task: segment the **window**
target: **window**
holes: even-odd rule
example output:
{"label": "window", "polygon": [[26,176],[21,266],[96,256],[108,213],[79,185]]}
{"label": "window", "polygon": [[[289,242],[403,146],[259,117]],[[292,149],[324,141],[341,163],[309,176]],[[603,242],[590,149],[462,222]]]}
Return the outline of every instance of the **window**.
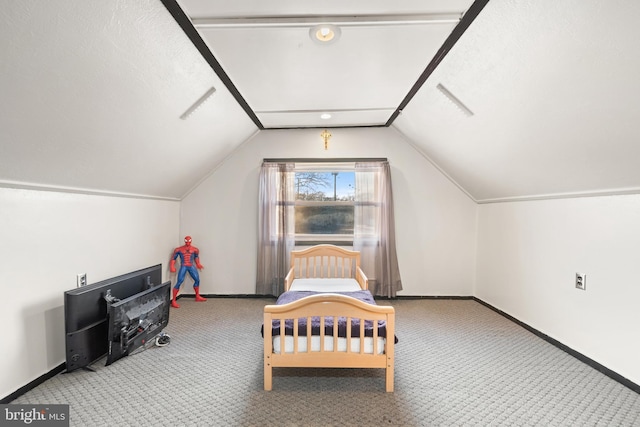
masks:
{"label": "window", "polygon": [[395,232],[390,167],[387,159],[357,159],[350,163],[344,160],[333,163],[298,162],[285,159],[277,161],[265,159],[260,172],[258,222],[258,260],[256,280],[256,292],[262,295],[279,295],[284,291],[283,282],[289,267],[289,254],[295,247],[308,246],[323,243],[351,246],[361,254],[362,267],[369,280],[369,288],[373,294],[394,297],[402,288],[395,246]]}
{"label": "window", "polygon": [[312,243],[333,243],[352,244],[354,231],[355,187],[355,173],[353,164],[304,164],[296,163],[294,176],[295,196],[295,241],[305,244]]}

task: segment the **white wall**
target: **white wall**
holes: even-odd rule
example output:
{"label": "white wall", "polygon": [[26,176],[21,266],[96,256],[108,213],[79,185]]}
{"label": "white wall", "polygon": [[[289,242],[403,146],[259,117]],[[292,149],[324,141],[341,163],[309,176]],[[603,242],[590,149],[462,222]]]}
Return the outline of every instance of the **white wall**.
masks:
{"label": "white wall", "polygon": [[[182,235],[191,234],[200,250],[201,260],[205,268],[201,273],[201,291],[206,294],[255,294],[257,244],[258,192],[259,171],[263,158],[330,158],[387,157],[391,167],[395,207],[398,257],[404,289],[399,295],[472,295],[475,270],[476,204],[448,180],[392,128],[364,128],[360,129],[332,129],[329,150],[325,151],[318,129],[271,131],[263,131],[249,140],[182,201],[180,230]],[[184,292],[192,292],[189,286],[183,286]]]}
{"label": "white wall", "polygon": [[[476,296],[634,382],[640,385],[640,341],[637,336],[640,323],[640,278],[638,271],[640,249],[640,195],[632,195],[520,202],[480,205],[478,232],[478,264]],[[574,285],[576,271],[587,275],[585,291],[576,289]]]}
{"label": "white wall", "polygon": [[[263,131],[246,142],[183,200],[179,202],[0,188],[0,288],[3,300],[0,322],[4,329],[0,370],[0,398],[10,394],[64,362],[63,292],[74,287],[77,273],[87,273],[90,283],[162,262],[166,281],[171,251],[190,233],[201,252],[203,294],[253,294],[255,290],[258,178],[262,158],[312,158],[387,157],[391,165],[395,201],[398,254],[404,289],[400,295],[474,295],[635,382],[640,384],[640,342],[637,338],[637,326],[640,322],[640,283],[635,273],[640,243],[640,196],[614,196],[476,205],[391,128],[365,129],[334,129],[328,152],[323,149],[319,130]],[[573,285],[575,272],[587,274],[587,291],[578,291]],[[186,280],[183,292],[192,292]]]}
{"label": "white wall", "polygon": [[167,267],[172,250],[178,242],[179,202],[151,200],[16,189],[0,188],[0,263],[2,308],[0,312],[0,324],[2,328],[2,356],[0,360],[0,398],[7,396],[65,362],[63,292],[76,287],[76,275],[85,272],[90,283],[160,263],[165,267],[163,274],[167,280]]}

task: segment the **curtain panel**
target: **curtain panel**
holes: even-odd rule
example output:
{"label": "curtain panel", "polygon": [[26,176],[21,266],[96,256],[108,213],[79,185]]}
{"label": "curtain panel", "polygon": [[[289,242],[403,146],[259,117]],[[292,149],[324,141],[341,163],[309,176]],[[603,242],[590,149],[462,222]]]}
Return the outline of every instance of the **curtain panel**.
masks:
{"label": "curtain panel", "polygon": [[290,252],[294,249],[295,242],[294,229],[295,225],[294,208],[295,199],[294,186],[294,163],[274,163],[264,162],[261,169],[259,187],[258,240],[258,252],[256,284],[256,293],[260,295],[268,295],[279,296],[284,290],[284,280],[289,267]]}
{"label": "curtain panel", "polygon": [[369,288],[375,296],[395,297],[397,292],[402,290],[402,285],[397,257],[395,238],[395,223],[390,169],[388,161],[382,162],[356,162],[355,167],[356,190],[355,197],[354,222],[354,250],[360,251],[363,270],[370,280]]}
{"label": "curtain panel", "polygon": [[[370,291],[377,296],[394,297],[402,288],[395,243],[395,224],[390,169],[388,161],[357,161],[354,166],[355,174],[355,196],[353,249],[361,252],[361,266],[370,280]],[[264,161],[260,172],[259,195],[258,254],[256,288],[256,294],[279,296],[284,290],[284,279],[289,268],[291,251],[295,249],[295,162],[268,162]]]}

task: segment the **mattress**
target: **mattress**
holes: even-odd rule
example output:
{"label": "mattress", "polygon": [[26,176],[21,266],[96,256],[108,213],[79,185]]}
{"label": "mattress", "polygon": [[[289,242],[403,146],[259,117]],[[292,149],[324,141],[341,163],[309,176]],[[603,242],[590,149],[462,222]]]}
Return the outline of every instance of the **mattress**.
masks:
{"label": "mattress", "polygon": [[293,280],[292,284],[289,290],[292,291],[302,291],[325,292],[349,292],[362,290],[358,282],[352,278],[298,278]]}
{"label": "mattress", "polygon": [[[285,354],[294,353],[294,337],[286,335],[285,338]],[[308,338],[305,336],[298,338],[298,353],[307,353]],[[373,338],[369,337],[364,337],[364,354],[373,354]],[[311,352],[320,352],[320,347],[321,337],[317,336],[311,336]],[[333,351],[334,347],[334,340],[332,336],[324,336],[324,351]],[[356,353],[360,352],[361,338],[351,338],[351,352]],[[281,341],[280,336],[273,337],[273,345],[274,353],[281,354]],[[384,354],[385,338],[377,337],[377,354]],[[338,338],[338,352],[346,352],[347,348],[347,338]]]}

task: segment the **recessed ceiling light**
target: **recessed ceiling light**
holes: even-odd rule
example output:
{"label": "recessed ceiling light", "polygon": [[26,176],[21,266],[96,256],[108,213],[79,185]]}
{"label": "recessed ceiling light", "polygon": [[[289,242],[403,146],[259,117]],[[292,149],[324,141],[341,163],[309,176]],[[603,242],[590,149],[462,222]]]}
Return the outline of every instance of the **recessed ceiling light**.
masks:
{"label": "recessed ceiling light", "polygon": [[324,113],[322,114],[321,114],[320,118],[324,120],[327,120],[331,118],[332,116],[332,115],[328,113]]}
{"label": "recessed ceiling light", "polygon": [[316,43],[325,45],[335,43],[340,38],[341,32],[340,28],[338,26],[331,24],[318,24],[310,29],[309,34],[310,38]]}

